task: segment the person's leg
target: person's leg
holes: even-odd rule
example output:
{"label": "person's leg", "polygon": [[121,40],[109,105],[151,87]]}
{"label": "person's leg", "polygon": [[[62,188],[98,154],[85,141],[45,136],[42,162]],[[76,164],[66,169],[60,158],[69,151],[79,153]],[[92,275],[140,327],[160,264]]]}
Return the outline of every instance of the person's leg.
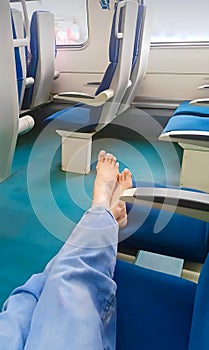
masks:
{"label": "person's leg", "polygon": [[53,264],[53,259],[49,264],[48,264],[43,272],[32,276],[24,285],[15,289],[4,304],[2,311],[0,314],[0,350],[19,350],[24,349],[25,343],[29,333],[31,322],[32,316],[34,311],[51,267]]}
{"label": "person's leg", "polygon": [[85,214],[56,258],[47,279],[37,305],[33,314],[30,332],[25,346],[25,350],[68,349],[74,350],[85,349],[115,349],[116,326],[115,321],[115,299],[116,285],[112,279],[115,267],[118,237],[118,224],[109,209],[112,196],[118,176],[118,167],[113,156],[105,153],[100,154],[97,169],[97,176],[95,182],[93,198],[93,207]]}
{"label": "person's leg", "polygon": [[[6,349],[9,345],[10,350],[22,349],[24,346],[30,328],[32,316],[40,295],[47,279],[50,270],[55,260],[55,257],[47,266],[45,270],[41,273],[33,276],[22,286],[15,289],[11,294],[4,306],[3,311],[0,315],[0,349]],[[111,201],[111,206],[114,201],[114,206],[111,211],[119,223],[122,221],[126,221],[126,214],[119,201],[117,204],[118,192],[118,186],[116,186],[117,192],[115,189]],[[96,192],[94,198],[95,205],[100,204],[106,205],[105,204],[104,192],[101,199],[100,194],[106,190],[102,186],[109,180],[105,173],[103,175],[103,180],[97,178]],[[127,182],[127,178],[123,178],[122,174],[118,176],[118,183],[125,189],[130,187],[129,183],[130,181]],[[106,323],[109,326],[104,329],[104,334],[106,334],[114,329],[114,325],[112,326],[110,321]],[[100,168],[100,162],[104,160],[106,154],[104,151],[99,153],[99,160],[97,168]],[[105,338],[111,340],[112,336],[108,336]],[[100,202],[103,200],[103,203],[98,203],[97,202],[97,197]],[[93,235],[93,246],[95,243],[95,239]],[[88,239],[88,245],[90,245],[90,239]],[[112,322],[114,322],[114,317],[112,317]],[[75,238],[77,241],[76,232]],[[122,183],[121,185],[121,179],[123,179]],[[108,184],[108,190],[110,185]],[[101,184],[102,188],[99,188]],[[59,258],[58,263],[59,265]]]}

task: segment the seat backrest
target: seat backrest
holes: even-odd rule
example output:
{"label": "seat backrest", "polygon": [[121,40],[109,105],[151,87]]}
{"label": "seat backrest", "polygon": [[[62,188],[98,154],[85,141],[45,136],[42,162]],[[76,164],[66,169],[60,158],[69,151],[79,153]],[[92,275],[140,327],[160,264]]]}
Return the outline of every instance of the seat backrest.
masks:
{"label": "seat backrest", "polygon": [[127,88],[129,84],[131,71],[136,29],[138,6],[138,0],[124,0],[116,2],[115,7],[115,11],[113,19],[109,48],[109,65],[105,73],[102,81],[96,93],[96,95],[107,89],[114,89],[114,94],[113,98],[101,107],[96,108],[92,106],[90,113],[90,125],[97,125],[95,129],[99,130],[112,121],[116,115],[121,102]]}
{"label": "seat backrest", "polygon": [[208,333],[209,325],[209,292],[208,294],[209,286],[209,255],[208,255],[203,266],[199,280],[195,297],[194,306],[191,329],[189,346],[188,350],[197,350],[195,349],[207,350],[209,347],[209,331]]}
{"label": "seat backrest", "polygon": [[187,350],[189,342],[190,332],[194,301],[196,289],[196,284],[190,281],[174,276],[140,267],[123,261],[118,261],[116,267],[114,279],[117,284],[117,349],[121,350],[134,349],[138,349],[145,350],[149,349],[174,350]]}
{"label": "seat backrest", "polygon": [[25,95],[23,104],[24,108],[34,107],[42,104],[48,101],[52,86],[54,77],[55,67],[55,37],[54,18],[53,14],[47,11],[37,11],[32,14],[30,33],[30,57],[27,72],[27,76],[34,77],[34,85],[27,89]]}
{"label": "seat backrest", "polygon": [[[26,83],[26,62],[25,51],[25,47],[15,47],[15,56],[16,72],[17,80],[18,94],[19,108],[21,109],[23,99],[25,91]],[[19,11],[15,9],[11,9],[12,30],[13,34],[13,39],[17,39],[22,38],[25,36],[24,25],[24,23],[21,11]]]}
{"label": "seat backrest", "polygon": [[1,0],[0,23],[0,47],[4,48],[1,52],[0,74],[1,78],[0,83],[0,103],[1,107],[0,112],[1,127],[0,134],[0,149],[2,150],[0,153],[0,182],[4,181],[9,176],[11,164],[12,161],[17,138],[19,110],[18,101],[17,83],[15,64],[13,38],[10,7],[8,0]]}
{"label": "seat backrest", "polygon": [[146,5],[139,4],[138,9],[137,24],[135,36],[135,40],[133,56],[131,74],[130,81],[131,79],[131,85],[127,89],[125,94],[122,100],[118,113],[119,114],[126,110],[131,105],[138,89],[142,83],[146,73],[147,67],[150,48],[150,26],[149,11],[149,7],[145,6]]}

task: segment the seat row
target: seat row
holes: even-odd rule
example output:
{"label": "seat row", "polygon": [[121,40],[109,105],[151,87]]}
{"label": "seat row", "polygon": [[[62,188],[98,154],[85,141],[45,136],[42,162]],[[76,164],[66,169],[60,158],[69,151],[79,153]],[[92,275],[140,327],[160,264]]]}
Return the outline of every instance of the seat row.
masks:
{"label": "seat row", "polygon": [[22,107],[27,108],[32,108],[48,101],[55,72],[55,36],[53,15],[48,12],[40,11],[33,14],[30,28],[25,0],[21,0],[24,17],[20,11],[10,8],[10,0],[3,0],[1,14],[1,23],[3,24],[1,30],[1,45],[4,49],[4,53],[5,57],[0,69],[2,85],[0,98],[1,106],[1,132],[0,143],[5,152],[0,155],[0,183],[9,177],[18,135],[29,131],[34,125],[34,119],[29,115],[25,115],[19,119],[19,114]]}
{"label": "seat row", "polygon": [[[148,349],[208,349],[209,343],[208,331],[209,323],[209,306],[207,293],[209,280],[208,279],[208,257],[205,261],[208,250],[208,224],[199,220],[189,218],[175,214],[169,224],[159,234],[154,234],[154,225],[160,210],[154,208],[138,230],[139,219],[147,216],[143,214],[147,207],[135,205],[129,208],[131,218],[127,227],[119,233],[124,237],[128,236],[135,231],[134,235],[125,241],[128,247],[153,251],[203,262],[204,266],[198,284],[175,277],[123,262],[118,261],[114,277],[118,287],[117,296],[118,311],[117,324],[117,348],[121,350],[140,348]],[[63,128],[64,137],[68,137],[68,131],[77,131],[77,127],[87,135],[86,131],[93,132],[110,122],[119,112],[129,107],[134,96],[134,80],[137,87],[144,74],[144,69],[141,65],[143,55],[147,56],[146,49],[141,52],[136,44],[144,45],[143,36],[140,29],[144,19],[145,7],[137,2],[131,1],[118,1],[116,5],[110,44],[110,65],[104,78],[94,98],[86,95],[83,99],[77,94],[72,97],[68,94],[69,99],[84,104],[59,112],[48,120],[56,124],[55,128]],[[16,62],[11,60],[13,69],[6,82],[13,86],[17,76],[18,98],[15,89],[10,91],[14,100],[15,114],[11,108],[9,112],[14,116],[10,123],[16,123],[16,136],[19,110],[23,97],[23,90],[27,83],[18,74],[17,63],[23,53],[20,48],[15,53]],[[124,81],[123,63],[127,59],[125,48],[130,47],[130,41],[122,30],[130,31],[128,18],[131,14],[131,21],[136,18],[135,24],[141,41],[136,40],[137,34],[132,41],[133,50],[129,58],[129,71]],[[11,57],[14,50],[11,33],[10,42],[6,48]],[[9,11],[6,0],[2,0],[1,10]],[[11,102],[11,97],[6,96],[6,102]],[[141,54],[135,59],[135,54],[138,50]],[[14,152],[16,139],[12,139]],[[6,29],[9,31],[10,22],[8,20]],[[40,67],[38,63],[32,67]],[[114,73],[110,80],[110,72]],[[72,143],[69,149],[72,153]],[[7,113],[7,119],[11,116]],[[77,118],[81,118],[79,124]],[[31,98],[32,93],[28,93]],[[90,103],[90,108],[86,103]],[[5,146],[3,142],[0,146]],[[126,42],[122,43],[123,38]]]}
{"label": "seat row", "polygon": [[[79,103],[73,107],[63,109],[47,118],[46,122],[53,126],[63,138],[63,157],[62,166],[64,170],[78,171],[86,173],[90,170],[91,143],[94,133],[102,128],[118,115],[129,109],[138,88],[145,74],[149,48],[149,22],[147,16],[147,8],[138,1],[118,1],[115,5],[109,48],[109,57],[110,63],[98,88],[94,97],[86,95],[78,95],[78,93],[66,93],[56,96],[56,100],[70,100]],[[194,219],[189,219],[177,214],[173,216],[169,223],[157,236],[153,234],[154,226],[159,213],[158,209],[153,209],[143,223],[139,226],[139,218],[145,217],[146,208],[142,206],[134,206],[135,213],[132,217],[131,223],[124,230],[121,234],[128,238],[121,243],[121,247],[143,249],[202,262],[206,257],[208,250],[208,224]],[[29,64],[26,77],[25,63],[18,63],[26,61],[24,48],[15,48],[16,68],[18,85],[19,105],[23,99],[23,91],[26,89],[23,105],[30,107],[42,104],[48,100],[55,69],[54,63],[55,53],[55,44],[53,14],[43,11],[33,13],[31,24],[31,44]],[[18,11],[12,11],[13,34],[14,38],[23,36],[24,31],[24,24]],[[76,164],[74,164],[73,155],[80,137],[78,148],[83,150],[81,157],[74,157]],[[34,79],[34,84],[27,88],[27,78],[30,82],[29,75]],[[184,235],[177,234],[179,224],[184,230]],[[132,21],[132,27],[130,27],[130,17]],[[81,159],[85,159],[83,165]]]}
{"label": "seat row", "polygon": [[[20,109],[30,109],[48,102],[52,87],[55,70],[55,54],[56,48],[54,24],[54,15],[48,11],[35,11],[32,16],[30,26],[30,42],[27,47],[15,47],[15,54],[16,68],[18,91],[19,103]],[[15,9],[11,9],[11,14],[13,34],[13,38],[16,39],[24,37],[25,29],[25,24],[21,12]]]}
{"label": "seat row", "polygon": [[[129,109],[138,88],[145,74],[149,48],[149,22],[147,16],[147,8],[139,2],[119,1],[115,5],[109,48],[109,57],[110,63],[98,88],[94,97],[86,95],[78,95],[78,93],[66,93],[56,96],[56,100],[70,100],[79,103],[73,107],[63,109],[47,118],[46,122],[58,130],[63,139],[63,159],[62,164],[63,170],[71,170],[87,173],[90,169],[91,142],[95,131],[99,130],[117,116]],[[167,226],[157,235],[153,233],[156,220],[159,214],[159,209],[152,209],[147,218],[145,214],[148,210],[144,206],[134,206],[131,216],[131,223],[120,233],[124,237],[128,237],[121,244],[122,249],[143,249],[196,261],[203,262],[208,252],[208,224],[198,220],[188,218],[177,214],[173,216]],[[29,65],[26,82],[30,75],[36,82],[26,90],[24,105],[33,107],[47,101],[54,75],[55,41],[53,15],[44,11],[40,11],[33,14],[31,22],[31,44]],[[19,104],[23,99],[23,91],[27,83],[23,83],[25,72],[24,64],[17,64],[20,60],[24,62],[25,52],[24,48],[16,48],[16,65],[19,93]],[[23,36],[24,26],[19,11],[13,11],[13,35]],[[76,164],[73,163],[73,156],[75,149],[74,142],[77,146],[79,136],[81,140],[78,146],[82,151],[82,155],[75,158]],[[184,231],[184,235],[178,233],[178,224]],[[139,224],[140,218],[145,218],[143,223]],[[23,66],[21,77],[19,66]],[[132,26],[130,29],[130,18],[132,18]],[[135,32],[134,39],[131,32]],[[84,158],[84,165],[80,160]],[[132,52],[130,55],[130,47],[132,47]],[[47,22],[47,32],[45,26]],[[132,35],[132,41],[129,40]]]}

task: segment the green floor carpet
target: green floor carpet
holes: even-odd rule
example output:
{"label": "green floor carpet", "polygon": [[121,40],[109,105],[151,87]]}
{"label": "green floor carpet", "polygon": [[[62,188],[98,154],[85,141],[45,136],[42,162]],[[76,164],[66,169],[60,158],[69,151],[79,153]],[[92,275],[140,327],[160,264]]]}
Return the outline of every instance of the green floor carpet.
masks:
{"label": "green floor carpet", "polygon": [[120,163],[120,171],[126,166],[130,168],[136,180],[141,180],[178,185],[179,181],[179,159],[181,159],[181,150],[167,143],[159,142],[150,143],[142,140],[119,140],[112,137],[103,139],[95,138],[93,145],[93,162],[90,175],[86,176],[67,173],[60,171],[60,149],[59,145],[60,139],[55,133],[50,132],[42,133],[40,137],[36,128],[34,131],[19,138],[10,178],[4,182],[0,184],[0,295],[0,305],[7,298],[12,289],[25,282],[31,274],[41,271],[50,258],[57,252],[72,230],[85,210],[91,205],[91,196],[95,174],[95,164],[98,151],[104,149],[115,154]]}

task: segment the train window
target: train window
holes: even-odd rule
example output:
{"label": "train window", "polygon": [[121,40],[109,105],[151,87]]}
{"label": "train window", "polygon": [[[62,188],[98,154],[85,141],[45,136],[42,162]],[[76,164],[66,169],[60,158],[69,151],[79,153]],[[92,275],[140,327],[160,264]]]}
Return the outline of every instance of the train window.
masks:
{"label": "train window", "polygon": [[79,47],[83,46],[87,43],[88,39],[88,21],[87,0],[39,0],[37,1],[25,0],[28,1],[27,6],[29,16],[31,16],[33,11],[38,10],[48,10],[53,13],[55,18],[55,22],[56,42],[58,46],[71,47]]}
{"label": "train window", "polygon": [[41,0],[42,5],[49,10],[54,14],[55,18],[55,26],[57,45],[66,46],[81,46],[85,45],[88,39],[88,21],[87,0],[73,0],[69,1],[63,0]]}
{"label": "train window", "polygon": [[177,1],[159,0],[146,0],[146,4],[150,6],[152,22],[151,23],[152,28],[151,41],[154,44],[190,43],[194,42],[198,43],[203,42],[208,42],[209,36],[208,16],[209,10],[209,0],[203,0],[196,1],[186,0]]}

